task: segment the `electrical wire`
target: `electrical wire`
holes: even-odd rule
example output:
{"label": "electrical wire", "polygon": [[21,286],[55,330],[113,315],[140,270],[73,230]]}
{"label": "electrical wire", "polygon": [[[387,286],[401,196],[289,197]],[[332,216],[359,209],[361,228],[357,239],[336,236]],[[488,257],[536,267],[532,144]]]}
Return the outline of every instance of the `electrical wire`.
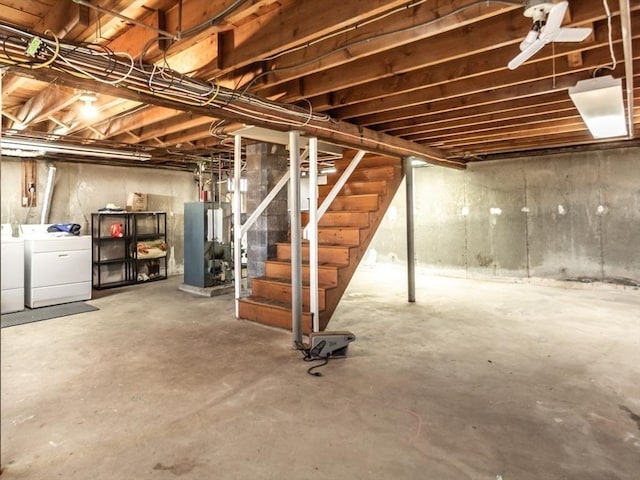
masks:
{"label": "electrical wire", "polygon": [[[130,60],[130,64],[129,69],[122,77],[114,80],[107,80],[100,78],[81,68],[77,65],[73,64],[62,55],[59,55],[59,58],[65,63],[75,70],[92,79],[100,82],[112,85],[116,85],[126,80],[131,74],[134,68],[135,64],[132,56],[126,52],[118,52],[118,54],[124,56]],[[97,55],[104,55],[99,53],[94,53]]]}
{"label": "electrical wire", "polygon": [[52,57],[48,60],[42,63],[37,64],[32,67],[33,69],[37,69],[46,67],[52,64],[56,59],[59,55],[60,47],[60,43],[58,38],[51,30],[47,29],[44,33],[53,36],[55,42],[55,46]]}
{"label": "electrical wire", "polygon": [[194,35],[204,30],[209,27],[213,26],[219,20],[223,18],[237,9],[241,4],[246,2],[248,0],[237,0],[226,8],[209,19],[199,24],[184,31],[178,33],[178,38],[180,39],[189,37]]}
{"label": "electrical wire", "polygon": [[[106,84],[117,85],[141,93],[148,94],[182,104],[201,107],[222,108],[231,111],[241,111],[246,115],[254,116],[259,115],[274,125],[284,125],[290,127],[298,127],[308,125],[311,121],[328,122],[332,120],[327,114],[315,114],[310,104],[308,109],[275,102],[226,88],[215,82],[205,82],[193,79],[163,66],[147,65],[142,62],[138,65],[130,54],[114,51],[92,44],[70,44],[54,39],[43,38],[16,28],[0,25],[0,40],[4,55],[0,55],[0,62],[11,65],[24,64],[24,45],[37,38],[45,43],[45,54],[51,55],[41,65],[85,79],[89,79]],[[265,111],[256,112],[256,107]]]}
{"label": "electrical wire", "polygon": [[311,352],[311,348],[306,348],[302,342],[296,341],[296,348],[302,353],[304,362],[322,361],[322,363],[318,364],[312,366],[307,369],[307,373],[312,376],[318,377],[322,376],[322,373],[313,371],[316,369],[324,366],[328,364],[331,355],[329,355],[322,357],[318,356],[314,356]]}
{"label": "electrical wire", "polygon": [[604,69],[608,69],[614,71],[617,66],[617,60],[615,56],[613,45],[612,32],[612,15],[607,0],[603,0],[603,5],[606,13],[608,30],[608,41],[611,58],[611,65],[604,65],[596,68],[593,73],[593,78],[595,78],[598,71]]}

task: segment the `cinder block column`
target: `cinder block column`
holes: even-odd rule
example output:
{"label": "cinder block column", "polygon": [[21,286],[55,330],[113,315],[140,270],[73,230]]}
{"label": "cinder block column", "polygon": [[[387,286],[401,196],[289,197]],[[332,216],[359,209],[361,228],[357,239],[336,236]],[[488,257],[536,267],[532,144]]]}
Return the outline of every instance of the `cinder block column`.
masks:
{"label": "cinder block column", "polygon": [[[288,214],[287,189],[285,186],[252,227],[247,233],[247,258],[248,264],[249,286],[251,285],[251,278],[263,276],[265,272],[265,261],[270,258],[275,258],[277,242],[286,242],[288,238],[289,221]],[[247,204],[247,213],[252,213],[288,170],[288,153],[284,146],[265,143],[246,146],[246,174],[248,181]]]}

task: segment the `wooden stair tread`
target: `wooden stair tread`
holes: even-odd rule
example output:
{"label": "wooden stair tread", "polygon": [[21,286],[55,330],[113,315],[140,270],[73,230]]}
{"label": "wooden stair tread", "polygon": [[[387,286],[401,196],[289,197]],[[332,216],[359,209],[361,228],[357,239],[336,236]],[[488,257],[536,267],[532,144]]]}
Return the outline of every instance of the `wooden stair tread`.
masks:
{"label": "wooden stair tread", "polygon": [[[402,162],[400,158],[392,157],[383,158],[379,157],[378,158],[374,157],[364,156],[358,164],[356,169],[365,169],[378,168],[392,166],[402,167]],[[338,172],[343,171],[350,165],[352,159],[343,158],[334,160],[334,165],[338,171]]]}
{"label": "wooden stair tread", "polygon": [[369,227],[351,226],[320,226],[318,229],[318,244],[321,245],[333,244],[337,245],[354,246],[359,246],[369,229]]}
{"label": "wooden stair tread", "polygon": [[[360,245],[352,245],[329,243],[319,243],[318,248],[319,250],[323,249],[328,250],[339,250],[343,251],[346,250],[350,250],[358,247]],[[302,250],[309,250],[309,245],[308,241],[304,240],[302,242]],[[290,248],[291,244],[290,242],[279,242],[275,245],[278,245]],[[278,259],[282,261],[282,259]]]}
{"label": "wooden stair tread", "polygon": [[369,194],[349,195],[337,195],[327,210],[334,211],[351,211],[355,210],[362,211],[376,211],[379,207],[380,195],[376,193]]}
{"label": "wooden stair tread", "polygon": [[336,199],[343,199],[347,198],[352,199],[369,198],[374,197],[379,197],[379,193],[368,193],[366,194],[362,194],[344,195],[340,195],[336,196]]}
{"label": "wooden stair tread", "polygon": [[[253,278],[253,283],[257,281],[291,287],[291,279],[283,277],[282,278],[276,277],[266,277],[261,277]],[[318,288],[320,290],[328,290],[337,286],[335,285],[329,284],[327,285],[319,285]],[[307,288],[310,287],[310,282],[303,280],[302,283],[303,288]]]}
{"label": "wooden stair tread", "polygon": [[[378,181],[370,181],[366,182],[360,181],[346,183],[339,192],[339,195],[347,195],[366,194],[373,193],[382,194],[386,193],[387,183],[383,180]],[[333,188],[334,185],[327,184],[318,186],[318,192],[320,197],[325,198]]]}
{"label": "wooden stair tread", "polygon": [[[364,181],[387,180],[392,179],[402,171],[402,167],[398,165],[385,165],[373,167],[357,168],[350,176],[349,181]],[[338,170],[336,173],[328,174],[328,184],[335,184],[338,178],[340,178],[342,171]]]}
{"label": "wooden stair tread", "polygon": [[[320,246],[323,248],[332,249],[349,249],[354,247],[352,246],[332,244],[325,244]],[[309,248],[309,244],[308,240],[303,239],[302,242],[302,247],[303,249],[307,249]],[[276,245],[290,247],[291,243],[289,242],[276,242]]]}
{"label": "wooden stair tread", "polygon": [[346,225],[341,225],[329,226],[321,225],[323,226],[318,226],[318,231],[323,230],[321,231],[330,230],[349,230],[353,231],[360,230],[368,228],[369,227],[365,227]]}
{"label": "wooden stair tread", "polygon": [[[256,296],[250,296],[248,297],[243,297],[239,299],[240,302],[244,302],[251,303],[257,305],[265,305],[285,310],[291,312],[291,302],[286,302],[264,297]],[[311,312],[303,311],[303,314],[308,314]],[[323,312],[323,309],[320,309],[319,312]]]}
{"label": "wooden stair tread", "polygon": [[[337,269],[342,268],[348,266],[348,264],[344,263],[343,264],[326,262],[322,263],[318,262],[318,268],[324,268]],[[276,263],[290,266],[291,262],[287,260],[283,260],[274,259],[265,261],[271,263]],[[309,261],[303,261],[302,264],[303,267],[309,267]]]}
{"label": "wooden stair tread", "polygon": [[[320,218],[319,227],[335,227],[342,226],[365,227],[369,227],[370,225],[369,211],[357,210],[349,210],[335,211],[329,210]],[[308,223],[308,213],[304,212],[302,216],[303,225],[306,227]]]}

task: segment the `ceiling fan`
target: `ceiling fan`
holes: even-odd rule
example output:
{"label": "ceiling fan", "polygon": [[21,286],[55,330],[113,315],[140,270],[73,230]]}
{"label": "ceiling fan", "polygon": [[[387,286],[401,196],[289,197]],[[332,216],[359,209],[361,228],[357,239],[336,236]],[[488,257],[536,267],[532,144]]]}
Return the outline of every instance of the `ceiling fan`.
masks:
{"label": "ceiling fan", "polygon": [[568,1],[562,1],[556,4],[543,0],[527,0],[525,7],[524,15],[533,19],[533,26],[531,30],[520,44],[520,53],[508,63],[508,68],[514,70],[538,52],[547,44],[553,42],[581,42],[591,34],[592,28],[562,28],[561,25],[568,7]]}

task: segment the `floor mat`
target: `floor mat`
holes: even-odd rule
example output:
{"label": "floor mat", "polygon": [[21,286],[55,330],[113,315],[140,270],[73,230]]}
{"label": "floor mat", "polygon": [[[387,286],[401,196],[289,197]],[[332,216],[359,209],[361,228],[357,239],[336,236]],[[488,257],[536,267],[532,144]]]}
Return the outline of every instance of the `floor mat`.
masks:
{"label": "floor mat", "polygon": [[1,328],[4,328],[19,325],[71,315],[98,310],[98,308],[83,302],[74,302],[72,303],[63,304],[31,309],[27,308],[23,311],[0,315]]}

